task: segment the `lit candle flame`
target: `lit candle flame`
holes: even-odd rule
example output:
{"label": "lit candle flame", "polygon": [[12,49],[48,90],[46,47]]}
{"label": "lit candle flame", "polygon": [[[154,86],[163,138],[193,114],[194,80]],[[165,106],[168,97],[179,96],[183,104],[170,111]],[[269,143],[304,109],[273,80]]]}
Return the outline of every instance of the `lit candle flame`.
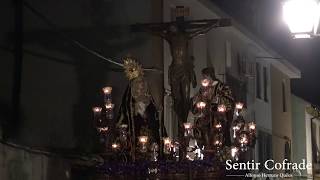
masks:
{"label": "lit candle flame", "polygon": [[168,137],[167,137],[163,139],[164,143],[164,145],[170,145],[171,143],[171,139]]}
{"label": "lit candle flame", "polygon": [[113,149],[117,149],[121,146],[119,144],[115,143],[113,143],[112,146]]}
{"label": "lit candle flame", "polygon": [[111,94],[112,90],[112,87],[105,87],[101,90],[103,90],[104,94],[108,95]]}
{"label": "lit candle flame", "polygon": [[105,106],[107,110],[113,109],[114,108],[114,104],[110,103],[107,103]]}
{"label": "lit candle flame", "polygon": [[243,108],[244,104],[240,102],[238,102],[239,103],[236,103],[235,107],[237,108],[235,109],[241,110]]}
{"label": "lit candle flame", "polygon": [[94,113],[100,113],[102,110],[102,108],[100,107],[93,107],[92,109]]}
{"label": "lit candle flame", "polygon": [[216,140],[215,143],[216,147],[217,146],[221,144],[219,140]]}
{"label": "lit candle flame", "polygon": [[225,112],[226,110],[226,106],[222,104],[220,105],[219,105],[217,109],[218,109],[218,112]]}
{"label": "lit candle flame", "polygon": [[256,124],[254,122],[250,122],[252,123],[249,123],[249,129],[253,131],[254,130],[256,129]]}
{"label": "lit candle flame", "polygon": [[107,127],[100,127],[102,128],[97,128],[100,133],[103,132],[107,132],[109,128]]}
{"label": "lit candle flame", "polygon": [[210,83],[210,80],[208,79],[203,79],[201,82],[202,86],[204,87],[208,87]]}
{"label": "lit candle flame", "polygon": [[235,126],[234,125],[233,130],[239,130],[241,128],[239,126]]}
{"label": "lit candle flame", "polygon": [[139,142],[143,144],[147,143],[148,141],[148,137],[146,136],[139,136]]}
{"label": "lit candle flame", "polygon": [[186,123],[184,123],[184,128],[187,129],[191,129],[192,127],[192,123],[188,122]]}
{"label": "lit candle flame", "polygon": [[202,109],[204,109],[206,107],[206,103],[201,101],[197,103],[197,108]]}
{"label": "lit candle flame", "polygon": [[218,125],[217,123],[215,127],[218,129],[222,127],[221,123],[218,123]]}

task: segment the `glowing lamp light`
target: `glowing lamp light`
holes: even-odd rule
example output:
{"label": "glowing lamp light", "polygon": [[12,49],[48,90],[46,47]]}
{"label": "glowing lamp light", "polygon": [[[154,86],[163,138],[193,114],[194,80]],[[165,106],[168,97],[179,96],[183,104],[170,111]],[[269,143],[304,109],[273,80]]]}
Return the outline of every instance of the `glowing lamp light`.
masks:
{"label": "glowing lamp light", "polygon": [[203,79],[201,82],[202,86],[204,87],[208,87],[210,83],[210,80],[208,79]]}
{"label": "glowing lamp light", "polygon": [[148,136],[139,136],[139,138],[138,138],[140,143],[142,144],[146,144],[148,141]]}
{"label": "glowing lamp light", "polygon": [[164,145],[171,145],[171,139],[168,137],[164,137],[166,138],[163,138]]}
{"label": "glowing lamp light", "polygon": [[309,38],[317,33],[320,17],[320,3],[315,0],[287,0],[283,5],[283,18],[287,25],[288,25],[289,29],[296,39],[297,38]]}
{"label": "glowing lamp light", "polygon": [[254,131],[256,128],[256,124],[253,122],[251,122],[248,124],[249,130]]}
{"label": "glowing lamp light", "polygon": [[107,110],[110,110],[114,108],[114,104],[110,103],[107,103],[105,106]]}
{"label": "glowing lamp light", "polygon": [[99,132],[99,133],[103,133],[107,132],[109,128],[107,127],[99,127],[101,128],[97,128]]}
{"label": "glowing lamp light", "polygon": [[220,129],[222,127],[221,123],[218,123],[214,126],[218,129]]}
{"label": "glowing lamp light", "polygon": [[108,87],[110,86],[106,87],[105,87],[102,89],[104,94],[106,95],[110,95],[112,91],[112,87]]}
{"label": "glowing lamp light", "polygon": [[201,101],[197,103],[197,108],[202,109],[204,109],[206,107],[206,103]]}
{"label": "glowing lamp light", "polygon": [[117,143],[113,143],[112,145],[112,149],[115,150],[119,149],[120,147],[121,146]]}
{"label": "glowing lamp light", "polygon": [[144,153],[147,152],[147,148],[148,136],[139,136],[138,138],[140,145],[140,151]]}
{"label": "glowing lamp light", "polygon": [[217,140],[216,140],[214,144],[216,146],[220,146],[221,145],[221,141]]}
{"label": "glowing lamp light", "polygon": [[236,102],[235,108],[239,110],[243,109],[244,104],[240,102],[238,102],[237,104]]}
{"label": "glowing lamp light", "polygon": [[225,112],[226,110],[226,106],[222,104],[220,105],[219,105],[217,109],[219,113],[220,112]]}
{"label": "glowing lamp light", "polygon": [[191,129],[192,127],[192,123],[188,122],[183,124],[185,129]]}
{"label": "glowing lamp light", "polygon": [[102,108],[100,107],[93,107],[92,109],[94,113],[100,113],[102,110]]}

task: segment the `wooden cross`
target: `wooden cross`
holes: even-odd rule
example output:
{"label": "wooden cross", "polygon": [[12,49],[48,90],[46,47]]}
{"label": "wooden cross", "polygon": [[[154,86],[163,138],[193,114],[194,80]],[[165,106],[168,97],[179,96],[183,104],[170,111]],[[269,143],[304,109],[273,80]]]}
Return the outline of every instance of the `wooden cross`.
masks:
{"label": "wooden cross", "polygon": [[169,73],[168,73],[174,105],[174,109],[178,117],[179,123],[179,129],[181,129],[182,123],[186,121],[190,107],[190,84],[192,83],[195,88],[196,84],[195,80],[196,81],[193,62],[188,54],[188,44],[191,39],[195,37],[206,33],[210,30],[214,28],[222,27],[231,26],[231,19],[217,19],[195,20],[186,21],[184,17],[185,17],[185,11],[182,6],[178,6],[180,7],[176,7],[176,20],[171,22],[156,23],[140,24],[135,24],[131,26],[133,32],[148,32],[152,34],[160,37],[166,40],[170,46],[171,53],[172,57],[172,61],[169,67]]}

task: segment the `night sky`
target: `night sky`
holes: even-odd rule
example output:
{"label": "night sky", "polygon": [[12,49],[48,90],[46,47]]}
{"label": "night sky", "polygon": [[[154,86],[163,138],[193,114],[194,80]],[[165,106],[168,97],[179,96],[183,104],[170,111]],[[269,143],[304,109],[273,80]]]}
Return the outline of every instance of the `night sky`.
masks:
{"label": "night sky", "polygon": [[289,31],[282,19],[282,1],[278,0],[211,0],[232,17],[237,21],[243,25],[277,52],[298,68],[301,72],[301,79],[296,79],[292,80],[292,92],[296,95],[316,105],[320,105],[320,95],[317,93],[320,92],[320,72],[318,69],[320,66],[320,38],[310,39],[292,39]]}

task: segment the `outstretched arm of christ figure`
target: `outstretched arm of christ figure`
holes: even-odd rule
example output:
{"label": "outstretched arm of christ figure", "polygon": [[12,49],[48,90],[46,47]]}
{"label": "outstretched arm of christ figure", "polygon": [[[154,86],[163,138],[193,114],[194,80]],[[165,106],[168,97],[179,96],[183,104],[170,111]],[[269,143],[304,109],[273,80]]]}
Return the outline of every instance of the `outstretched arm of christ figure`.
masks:
{"label": "outstretched arm of christ figure", "polygon": [[139,23],[137,24],[131,25],[131,31],[134,32],[147,32],[156,36],[158,36],[162,38],[167,40],[167,35],[168,29],[170,25],[170,23],[158,23],[140,24]]}
{"label": "outstretched arm of christ figure", "polygon": [[204,34],[211,30],[212,28],[230,26],[231,24],[231,20],[229,19],[214,19],[212,20],[201,20],[189,21],[188,26],[187,24],[188,28],[189,37],[190,39],[199,35]]}

